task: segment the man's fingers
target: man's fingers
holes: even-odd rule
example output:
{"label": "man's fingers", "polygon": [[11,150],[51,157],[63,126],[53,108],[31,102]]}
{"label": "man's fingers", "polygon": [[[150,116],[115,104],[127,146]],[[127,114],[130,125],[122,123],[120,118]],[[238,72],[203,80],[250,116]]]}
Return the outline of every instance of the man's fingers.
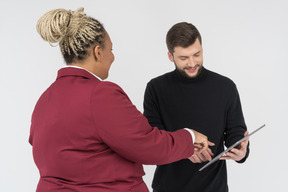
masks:
{"label": "man's fingers", "polygon": [[200,163],[201,161],[197,156],[195,153],[194,155],[189,158],[190,161],[194,163]]}
{"label": "man's fingers", "polygon": [[208,150],[207,150],[210,156],[214,156],[214,154],[213,154],[211,149],[209,147]]}
{"label": "man's fingers", "polygon": [[197,155],[193,155],[193,157],[196,163],[200,163],[201,161],[201,160]]}
{"label": "man's fingers", "polygon": [[235,160],[237,156],[236,154],[229,152],[227,152],[225,156],[220,157],[220,160],[225,160],[234,159]]}
{"label": "man's fingers", "polygon": [[205,151],[200,154],[203,155],[204,158],[203,161],[207,160],[210,161],[212,160],[211,153],[213,154],[210,149],[209,149]]}
{"label": "man's fingers", "polygon": [[[243,143],[244,142],[248,144],[249,138],[249,136],[247,139],[242,142]],[[249,133],[247,130],[244,134],[244,137],[248,135]]]}
{"label": "man's fingers", "polygon": [[247,130],[244,134],[244,136],[247,136],[249,133]]}

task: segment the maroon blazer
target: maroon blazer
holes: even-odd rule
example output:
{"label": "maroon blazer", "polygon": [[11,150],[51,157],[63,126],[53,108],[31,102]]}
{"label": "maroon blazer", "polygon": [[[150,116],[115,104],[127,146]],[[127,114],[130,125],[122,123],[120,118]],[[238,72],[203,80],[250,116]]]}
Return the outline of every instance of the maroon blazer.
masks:
{"label": "maroon blazer", "polygon": [[166,164],[189,157],[193,154],[194,149],[190,133],[184,129],[173,132],[162,131],[155,127],[151,127],[145,117],[136,108],[122,89],[116,84],[105,81],[101,81],[84,69],[69,67],[60,69],[56,81],[42,94],[35,107],[32,118],[29,142],[33,147],[33,156],[41,177],[37,187],[37,192],[102,192],[126,192],[130,191],[147,192],[147,187],[142,179],[144,173],[142,164]]}

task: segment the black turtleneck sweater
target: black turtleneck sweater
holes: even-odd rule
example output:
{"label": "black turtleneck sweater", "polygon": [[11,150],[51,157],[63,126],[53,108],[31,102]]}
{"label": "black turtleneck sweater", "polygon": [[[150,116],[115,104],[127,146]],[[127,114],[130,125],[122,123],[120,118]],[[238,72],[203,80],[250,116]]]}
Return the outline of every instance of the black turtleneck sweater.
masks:
{"label": "black turtleneck sweater", "polygon": [[[196,77],[191,79],[184,78],[177,70],[175,70],[153,79],[147,85],[144,100],[144,114],[148,119],[150,124],[164,130],[171,131],[175,131],[185,127],[193,129],[206,135],[210,141],[214,142],[215,146],[211,148],[215,156],[224,150],[224,145],[229,146],[242,137],[247,129],[245,123],[241,107],[239,95],[235,84],[228,78],[208,70],[203,67],[200,74]],[[154,177],[152,187],[158,192],[189,192],[193,191],[200,192],[228,192],[226,164],[226,161],[218,161],[200,172],[199,169],[207,163],[192,163],[190,160],[186,159],[170,164],[157,166]],[[249,152],[248,148],[246,157],[240,163],[244,162],[248,156]]]}

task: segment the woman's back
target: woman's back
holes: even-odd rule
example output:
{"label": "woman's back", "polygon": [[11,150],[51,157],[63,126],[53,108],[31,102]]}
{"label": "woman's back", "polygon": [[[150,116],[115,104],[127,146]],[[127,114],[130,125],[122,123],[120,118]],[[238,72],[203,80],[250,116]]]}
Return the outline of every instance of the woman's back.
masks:
{"label": "woman's back", "polygon": [[[38,186],[38,191],[49,191],[44,189],[49,188],[62,189],[75,188],[76,191],[88,191],[89,188],[93,189],[102,188],[105,183],[115,182],[114,187],[119,182],[129,183],[133,185],[142,182],[143,170],[142,165],[128,160],[116,153],[103,142],[98,133],[94,120],[97,121],[93,116],[91,110],[99,110],[104,113],[100,107],[91,109],[92,94],[98,88],[101,83],[107,84],[109,82],[102,82],[85,70],[72,68],[64,68],[60,70],[57,79],[43,94],[40,98],[35,108],[32,118],[30,142],[33,146],[33,153],[36,164],[40,171],[41,181]],[[118,185],[117,189],[122,189]],[[103,101],[98,102],[103,103]]]}

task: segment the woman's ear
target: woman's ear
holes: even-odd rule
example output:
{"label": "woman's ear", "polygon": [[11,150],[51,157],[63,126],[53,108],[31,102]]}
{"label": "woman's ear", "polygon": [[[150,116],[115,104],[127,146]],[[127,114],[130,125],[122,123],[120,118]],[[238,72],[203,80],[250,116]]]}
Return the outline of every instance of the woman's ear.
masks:
{"label": "woman's ear", "polygon": [[101,60],[102,52],[102,50],[100,46],[98,45],[94,48],[93,53],[94,57],[96,61],[97,61]]}

